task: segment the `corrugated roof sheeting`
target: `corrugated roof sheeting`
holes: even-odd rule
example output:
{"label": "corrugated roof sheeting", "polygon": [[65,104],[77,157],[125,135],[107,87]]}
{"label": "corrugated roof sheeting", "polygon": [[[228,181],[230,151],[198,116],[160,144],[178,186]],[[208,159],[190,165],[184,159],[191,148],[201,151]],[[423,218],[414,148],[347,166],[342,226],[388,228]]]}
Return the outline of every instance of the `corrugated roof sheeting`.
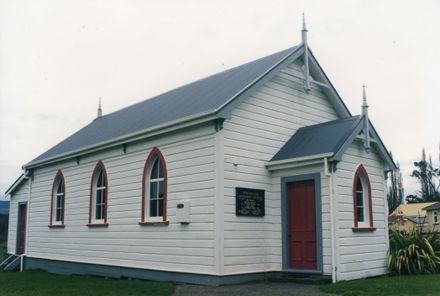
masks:
{"label": "corrugated roof sheeting", "polygon": [[335,153],[340,149],[359,122],[359,115],[345,119],[332,121],[305,127],[299,129],[289,140],[275,155],[270,161],[275,161],[308,156],[317,155],[325,153]]}
{"label": "corrugated roof sheeting", "polygon": [[293,47],[254,61],[219,73],[178,88],[165,93],[98,118],[80,130],[31,161],[28,165],[47,159],[109,140],[127,135],[180,119],[205,112],[214,111],[284,58],[296,48]]}

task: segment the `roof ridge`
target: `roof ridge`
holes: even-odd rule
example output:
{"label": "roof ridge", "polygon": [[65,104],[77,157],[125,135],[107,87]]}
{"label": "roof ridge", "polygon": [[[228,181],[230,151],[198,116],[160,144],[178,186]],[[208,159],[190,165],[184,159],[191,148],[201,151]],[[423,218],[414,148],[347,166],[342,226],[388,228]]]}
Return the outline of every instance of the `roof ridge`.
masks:
{"label": "roof ridge", "polygon": [[[124,107],[104,115],[98,118],[95,118],[92,122],[108,116],[123,110],[130,108],[148,101],[157,99],[162,96],[179,90],[188,86],[196,84],[208,79],[233,71],[246,66],[252,63],[258,62],[265,59],[269,58],[282,53],[283,52],[287,52],[289,53],[299,46],[294,46],[289,48],[282,50],[276,52],[257,59],[249,61],[243,64],[238,65],[231,68],[227,69],[221,71],[201,78],[194,81],[183,84],[172,89],[155,95],[146,99],[140,101]],[[286,57],[284,56],[280,60],[284,59]]]}
{"label": "roof ridge", "polygon": [[304,130],[317,128],[325,125],[327,126],[333,124],[341,123],[341,122],[353,120],[353,121],[360,118],[360,115],[357,115],[349,117],[340,119],[338,119],[329,121],[316,124],[307,126],[304,126],[298,129],[298,131],[300,130]]}
{"label": "roof ridge", "polygon": [[219,108],[236,96],[242,90],[259,79],[262,75],[287,58],[300,47],[294,46],[225,70],[221,71],[148,98],[124,107],[97,118],[23,166],[39,165],[48,160],[53,160],[60,155],[66,156],[71,151],[77,152],[101,143],[108,143],[113,139],[119,139],[124,136],[143,132],[150,128],[183,119],[203,115],[215,115]]}

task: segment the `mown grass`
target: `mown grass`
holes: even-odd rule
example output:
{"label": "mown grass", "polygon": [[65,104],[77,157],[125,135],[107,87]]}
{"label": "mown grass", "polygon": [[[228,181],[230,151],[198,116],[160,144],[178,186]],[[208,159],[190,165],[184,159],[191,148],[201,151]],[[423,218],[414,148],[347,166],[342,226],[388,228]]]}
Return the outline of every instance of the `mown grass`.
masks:
{"label": "mown grass", "polygon": [[434,275],[390,276],[343,282],[335,283],[319,287],[324,292],[336,294],[344,296],[358,296],[381,295],[393,296],[394,295],[440,295],[440,274],[432,274]]}
{"label": "mown grass", "polygon": [[106,278],[87,276],[71,276],[51,274],[40,270],[28,270],[21,273],[17,272],[6,272],[0,271],[0,295],[17,296],[25,296],[29,295],[36,296],[54,295],[61,296],[78,296],[92,296],[104,295],[109,296],[130,295],[134,296],[138,295],[149,296],[147,295],[164,296],[172,295],[174,292],[174,284],[166,282],[157,282],[134,280],[104,279]]}

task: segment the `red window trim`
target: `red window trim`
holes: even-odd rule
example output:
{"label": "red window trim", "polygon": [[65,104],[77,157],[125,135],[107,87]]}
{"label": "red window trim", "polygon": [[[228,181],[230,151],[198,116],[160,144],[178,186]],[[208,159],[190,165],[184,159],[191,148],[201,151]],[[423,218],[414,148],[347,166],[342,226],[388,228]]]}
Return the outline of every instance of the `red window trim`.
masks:
{"label": "red window trim", "polygon": [[[361,163],[358,167],[354,176],[353,183],[353,200],[354,220],[354,224],[353,231],[374,231],[375,229],[373,226],[372,204],[371,187],[371,186],[368,174],[365,168]],[[367,186],[368,197],[368,201],[369,221],[370,227],[358,227],[357,205],[356,194],[356,186],[357,180],[359,176],[363,176],[365,179]]]}
{"label": "red window trim", "polygon": [[352,227],[352,231],[355,232],[372,232],[376,230],[376,228],[374,227]]}
{"label": "red window trim", "polygon": [[[167,182],[168,184],[167,175],[167,169],[165,160],[162,154],[158,148],[154,147],[149,154],[145,163],[143,172],[142,185],[142,194],[141,221],[138,223],[141,225],[156,225],[160,224],[164,225],[168,225],[167,216]],[[147,174],[151,160],[156,156],[159,160],[163,169],[164,179],[164,187],[163,210],[163,221],[156,222],[145,221],[145,214],[147,205],[146,204],[146,183],[149,177]]]}
{"label": "red window trim", "polygon": [[[102,161],[100,160],[99,160],[95,167],[91,178],[90,189],[89,211],[89,223],[86,225],[89,227],[104,227],[108,226],[107,219],[108,196],[109,186],[106,169]],[[104,208],[104,223],[92,223],[92,209],[93,199],[94,181],[96,174],[100,168],[103,172],[104,179],[106,186],[106,188],[104,196],[105,203]]]}
{"label": "red window trim", "polygon": [[[56,175],[53,181],[51,196],[51,203],[50,218],[50,222],[49,227],[64,227],[65,207],[66,192],[65,187],[65,180],[63,174],[61,170],[58,170]],[[63,186],[63,202],[62,217],[61,224],[53,224],[53,214],[54,198],[54,194],[55,184],[58,178],[60,178],[62,182]]]}
{"label": "red window trim", "polygon": [[87,226],[90,227],[106,227],[110,224],[106,223],[92,223],[94,224],[88,223]]}
{"label": "red window trim", "polygon": [[150,226],[159,225],[157,226],[162,225],[169,225],[169,221],[159,221],[155,222],[143,221],[144,222],[139,222],[139,225],[145,226],[149,225]]}
{"label": "red window trim", "polygon": [[65,226],[65,224],[51,224],[47,226],[50,228],[64,228]]}

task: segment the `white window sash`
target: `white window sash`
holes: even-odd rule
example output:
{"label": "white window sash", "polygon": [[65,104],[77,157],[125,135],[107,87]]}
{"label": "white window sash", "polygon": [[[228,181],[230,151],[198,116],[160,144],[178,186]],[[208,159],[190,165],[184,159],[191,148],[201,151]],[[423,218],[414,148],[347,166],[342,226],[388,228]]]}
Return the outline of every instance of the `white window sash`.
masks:
{"label": "white window sash", "polygon": [[[105,206],[106,202],[105,197],[106,191],[105,193],[106,187],[107,186],[99,186],[98,188],[97,184],[100,172],[99,174],[96,174],[96,180],[94,183],[93,200],[91,218],[92,216],[92,222],[95,223],[104,223],[105,219]],[[97,219],[96,216],[96,210],[97,206],[102,206],[102,219]],[[103,198],[100,203],[97,203],[98,194],[96,193],[100,192],[101,190],[103,195]],[[101,177],[104,178],[104,176]]]}
{"label": "white window sash", "polygon": [[[58,193],[57,190],[60,182],[61,182],[60,180],[57,184],[55,191],[53,199],[52,220],[52,225],[56,225],[64,223],[63,222],[63,204],[64,192]],[[60,216],[60,220],[57,221],[57,213],[60,209],[61,211]],[[58,202],[58,197],[61,197],[60,205],[59,208],[57,204]]]}
{"label": "white window sash", "polygon": [[364,216],[364,221],[359,221],[358,219],[358,227],[370,227],[370,223],[369,206],[369,202],[368,187],[365,178],[362,174],[359,178],[361,182],[362,187],[363,191],[357,191],[356,189],[356,193],[362,193],[362,195],[363,205],[362,205]]}

